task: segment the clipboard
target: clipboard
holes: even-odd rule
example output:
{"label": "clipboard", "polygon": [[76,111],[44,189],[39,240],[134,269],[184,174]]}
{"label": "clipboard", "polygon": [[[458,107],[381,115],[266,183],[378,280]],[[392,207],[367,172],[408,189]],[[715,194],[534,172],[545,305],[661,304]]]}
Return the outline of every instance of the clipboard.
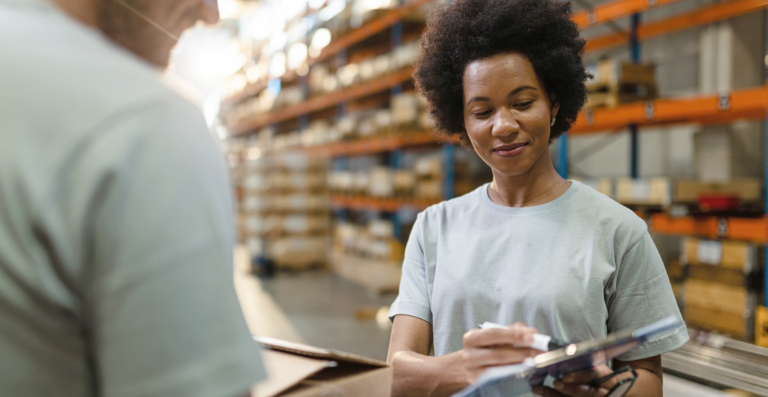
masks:
{"label": "clipboard", "polygon": [[563,348],[544,353],[518,364],[490,368],[472,385],[453,395],[453,397],[486,397],[522,395],[530,391],[533,387],[542,385],[547,376],[558,378],[570,373],[589,369],[607,362],[642,345],[651,340],[660,338],[685,325],[680,317],[673,315],[636,330],[628,330],[612,333],[603,338],[571,344]]}

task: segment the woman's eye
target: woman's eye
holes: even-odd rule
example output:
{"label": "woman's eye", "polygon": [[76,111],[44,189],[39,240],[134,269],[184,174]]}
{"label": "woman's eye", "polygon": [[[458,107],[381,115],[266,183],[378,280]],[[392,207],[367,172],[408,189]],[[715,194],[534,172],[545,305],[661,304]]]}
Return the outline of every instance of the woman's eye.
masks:
{"label": "woman's eye", "polygon": [[531,100],[530,101],[520,102],[522,103],[518,103],[514,106],[519,107],[526,107],[530,105],[535,101]]}
{"label": "woman's eye", "polygon": [[485,116],[490,114],[492,112],[489,110],[481,112],[475,112],[474,115],[477,116]]}

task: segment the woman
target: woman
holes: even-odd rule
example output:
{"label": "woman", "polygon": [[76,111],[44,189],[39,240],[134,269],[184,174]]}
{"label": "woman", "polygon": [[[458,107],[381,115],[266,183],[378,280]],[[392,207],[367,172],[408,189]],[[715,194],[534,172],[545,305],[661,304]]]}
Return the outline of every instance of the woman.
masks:
{"label": "woman", "polygon": [[[457,0],[439,7],[430,17],[414,75],[419,90],[427,99],[438,129],[474,150],[493,171],[493,182],[466,195],[428,208],[417,219],[407,245],[399,296],[389,312],[394,322],[388,359],[395,371],[394,396],[450,395],[472,382],[488,367],[515,363],[541,352],[512,346],[528,345],[535,330],[569,342],[602,337],[612,331],[637,328],[670,315],[679,315],[662,261],[648,233],[646,224],[629,210],[583,184],[561,178],[554,169],[549,153],[549,144],[571,127],[586,99],[586,72],[581,58],[585,42],[580,38],[577,26],[570,20],[570,3],[559,0]],[[628,396],[662,396],[660,354],[680,347],[688,339],[684,327],[672,334],[627,353],[614,362],[614,368],[629,364],[639,375]],[[613,373],[606,365],[555,381],[554,388],[537,388],[533,392],[547,396],[603,396],[617,382],[616,378],[592,388],[590,381]],[[477,325],[486,321],[512,325],[504,329],[476,330]]]}

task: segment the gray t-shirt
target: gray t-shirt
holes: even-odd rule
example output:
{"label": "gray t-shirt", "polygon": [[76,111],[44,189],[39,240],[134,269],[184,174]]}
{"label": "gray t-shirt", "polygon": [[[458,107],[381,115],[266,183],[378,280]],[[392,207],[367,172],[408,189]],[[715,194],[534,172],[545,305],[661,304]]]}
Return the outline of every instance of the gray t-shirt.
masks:
{"label": "gray t-shirt", "polygon": [[206,396],[234,396],[247,394],[252,384],[265,377],[258,345],[252,339],[235,296],[232,275],[233,221],[227,170],[199,111],[161,83],[160,73],[45,2],[34,0],[0,0],[0,275],[0,396]]}
{"label": "gray t-shirt", "polygon": [[[664,266],[643,221],[631,211],[602,194],[574,180],[565,193],[551,202],[533,207],[513,208],[495,204],[488,198],[487,184],[464,196],[432,206],[418,216],[407,244],[399,295],[390,310],[390,317],[403,314],[419,318],[432,323],[435,355],[443,355],[462,349],[462,335],[486,321],[502,324],[524,323],[561,340],[579,341],[602,337],[613,331],[638,328],[670,315],[680,316]],[[682,327],[674,333],[636,349],[619,358],[627,361],[650,357],[676,349],[688,340],[686,329]]]}

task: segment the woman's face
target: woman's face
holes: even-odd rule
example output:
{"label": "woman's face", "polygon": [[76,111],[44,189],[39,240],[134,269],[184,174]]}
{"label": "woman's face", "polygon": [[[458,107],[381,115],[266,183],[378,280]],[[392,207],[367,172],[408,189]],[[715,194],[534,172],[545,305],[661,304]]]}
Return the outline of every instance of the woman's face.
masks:
{"label": "woman's face", "polygon": [[486,58],[475,60],[468,64],[463,75],[464,123],[470,140],[476,152],[492,169],[495,175],[514,176],[526,175],[549,158],[550,121],[560,107],[552,103],[527,56],[517,53],[503,53]]}

